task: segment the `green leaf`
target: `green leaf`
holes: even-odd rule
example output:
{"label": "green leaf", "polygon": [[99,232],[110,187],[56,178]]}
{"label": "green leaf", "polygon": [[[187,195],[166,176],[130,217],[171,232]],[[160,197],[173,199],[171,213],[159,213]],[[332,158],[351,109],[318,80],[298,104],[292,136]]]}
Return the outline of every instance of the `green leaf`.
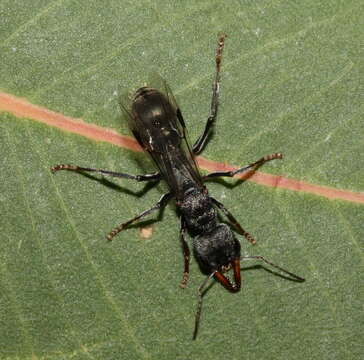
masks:
{"label": "green leaf", "polygon": [[[253,262],[243,262],[243,290],[237,294],[230,294],[217,284],[209,289],[205,297],[200,331],[197,341],[191,342],[197,299],[197,288],[205,278],[193,259],[189,286],[183,290],[177,286],[182,277],[183,259],[179,241],[178,219],[173,206],[166,207],[161,221],[152,221],[152,238],[141,238],[138,226],[129,228],[108,244],[104,237],[113,227],[153,205],[166,188],[160,186],[142,194],[143,185],[124,180],[104,181],[68,172],[51,174],[50,167],[61,162],[141,174],[153,170],[153,165],[146,155],[88,139],[3,112],[1,117],[1,201],[0,356],[4,359],[200,359],[359,359],[362,353],[363,295],[362,279],[363,209],[360,204],[230,180],[208,183],[210,193],[223,203],[259,241],[254,248],[241,238],[243,254],[260,255],[307,279],[304,284],[288,281],[260,268],[252,268]],[[118,88],[143,83],[148,73],[158,71],[168,81],[180,104],[192,139],[196,139],[203,129],[210,102],[217,33],[228,33],[222,68],[221,105],[214,135],[203,154],[205,158],[242,166],[266,154],[281,151],[286,158],[265,165],[262,171],[329,187],[357,192],[363,191],[364,180],[363,135],[363,5],[357,1],[165,1],[3,1],[0,5],[0,90],[20,97],[51,110],[127,134],[126,124],[121,122],[117,101]]]}

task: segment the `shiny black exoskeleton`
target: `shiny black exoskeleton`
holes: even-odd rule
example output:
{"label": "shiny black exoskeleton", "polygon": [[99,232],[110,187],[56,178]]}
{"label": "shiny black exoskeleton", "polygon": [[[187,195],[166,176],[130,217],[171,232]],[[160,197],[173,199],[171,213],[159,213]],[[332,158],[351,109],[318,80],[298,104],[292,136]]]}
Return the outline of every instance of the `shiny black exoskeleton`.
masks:
{"label": "shiny black exoskeleton", "polygon": [[[231,227],[219,221],[218,216],[218,209],[225,215],[233,226],[254,245],[255,241],[249,233],[244,230],[229,211],[218,201],[209,195],[203,180],[215,177],[226,176],[231,177],[239,173],[255,170],[259,166],[270,160],[282,158],[281,154],[277,153],[263,157],[257,161],[234,171],[216,172],[203,176],[199,173],[194,157],[203,150],[209,134],[217,115],[220,77],[220,68],[225,36],[221,35],[219,39],[216,55],[216,72],[213,84],[213,92],[210,113],[203,133],[191,147],[187,139],[187,131],[182,114],[168,86],[162,81],[158,84],[152,84],[140,88],[130,97],[122,99],[120,105],[128,120],[130,128],[134,136],[143,149],[149,153],[158,168],[158,172],[142,175],[133,175],[105,170],[68,165],[56,165],[51,171],[66,170],[92,172],[139,181],[152,181],[156,182],[162,179],[166,181],[169,187],[169,192],[163,195],[154,206],[131,219],[114,228],[107,236],[109,240],[132,223],[165,206],[171,198],[175,199],[181,222],[181,239],[184,255],[184,274],[180,287],[185,287],[187,283],[189,274],[190,251],[185,238],[186,230],[193,237],[193,250],[201,268],[208,276],[199,289],[199,301],[193,338],[196,339],[201,310],[203,291],[209,279],[213,277],[228,290],[232,292],[238,292],[241,286],[240,265],[241,256],[240,243],[235,237]],[[260,260],[292,276],[297,281],[304,281],[304,279],[285,270],[260,256],[244,257]],[[231,269],[233,273],[233,282],[224,274]]]}

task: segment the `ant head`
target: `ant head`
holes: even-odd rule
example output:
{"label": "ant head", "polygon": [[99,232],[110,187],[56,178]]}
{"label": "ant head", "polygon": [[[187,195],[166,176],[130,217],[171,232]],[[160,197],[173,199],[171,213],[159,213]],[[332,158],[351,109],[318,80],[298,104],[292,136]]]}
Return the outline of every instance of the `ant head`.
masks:
{"label": "ant head", "polygon": [[211,273],[214,271],[223,272],[231,268],[236,260],[240,261],[240,243],[235,237],[229,226],[225,224],[219,224],[210,231],[202,234],[194,238],[194,251],[196,256],[203,271],[207,273]]}
{"label": "ant head", "polygon": [[[209,278],[212,276],[223,286],[228,290],[232,292],[236,292],[239,291],[241,283],[240,270],[240,242],[235,238],[233,233],[229,226],[220,223],[211,230],[200,235],[194,238],[194,251],[197,259],[202,270],[210,275]],[[231,269],[232,269],[234,274],[234,282],[231,282],[223,273]]]}

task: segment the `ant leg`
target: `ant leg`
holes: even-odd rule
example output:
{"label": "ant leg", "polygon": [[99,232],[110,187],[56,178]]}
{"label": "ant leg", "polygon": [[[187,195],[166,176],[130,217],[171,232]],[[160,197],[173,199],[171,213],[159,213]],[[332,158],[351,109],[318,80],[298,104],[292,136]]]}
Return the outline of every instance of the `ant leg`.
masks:
{"label": "ant leg", "polygon": [[80,172],[95,172],[104,175],[135,180],[139,182],[144,181],[148,181],[159,180],[161,177],[160,173],[158,172],[150,174],[140,175],[133,175],[124,173],[120,173],[106,170],[92,168],[82,167],[77,166],[73,165],[60,164],[50,168],[53,173],[60,170],[64,170]]}
{"label": "ant leg", "polygon": [[207,120],[203,134],[199,137],[193,146],[192,151],[195,155],[199,154],[203,149],[207,140],[210,131],[216,119],[218,108],[219,101],[220,79],[220,73],[222,56],[226,34],[220,34],[218,41],[218,46],[216,50],[215,60],[216,62],[216,71],[215,76],[212,87],[212,97],[210,109],[210,113]]}
{"label": "ant leg", "polygon": [[256,244],[256,240],[249,234],[251,233],[246,232],[235,218],[225,206],[214,198],[210,197],[213,202],[226,216],[229,220],[248,241],[252,244]]}
{"label": "ant leg", "polygon": [[186,226],[185,221],[183,217],[181,217],[180,236],[182,244],[184,257],[184,269],[183,278],[180,284],[181,289],[182,288],[186,288],[189,277],[189,269],[190,255],[190,251],[187,243],[185,239],[184,235],[186,231]]}
{"label": "ant leg", "polygon": [[214,172],[207,175],[202,178],[205,179],[203,180],[208,179],[215,177],[232,177],[239,173],[242,173],[246,171],[251,171],[255,170],[266,162],[276,159],[282,159],[283,155],[280,153],[275,153],[263,157],[258,160],[257,161],[246,166],[245,166],[233,171],[228,171]]}
{"label": "ant leg", "polygon": [[242,257],[241,260],[251,259],[255,259],[260,260],[277,269],[289,275],[295,279],[297,280],[295,281],[304,282],[305,280],[305,279],[288,271],[277,265],[269,261],[262,256],[244,256],[246,257]]}
{"label": "ant leg", "polygon": [[131,219],[130,220],[123,223],[116,227],[107,235],[107,239],[110,241],[120,232],[125,229],[125,227],[142,218],[149,214],[153,211],[161,208],[165,206],[171,198],[172,197],[171,193],[165,193],[154,206],[149,209],[144,211],[140,214]]}

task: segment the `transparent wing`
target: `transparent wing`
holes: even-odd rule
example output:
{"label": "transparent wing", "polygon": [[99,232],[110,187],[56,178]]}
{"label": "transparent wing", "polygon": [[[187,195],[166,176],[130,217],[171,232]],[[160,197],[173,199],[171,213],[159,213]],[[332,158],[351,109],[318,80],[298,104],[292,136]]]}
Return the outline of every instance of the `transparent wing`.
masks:
{"label": "transparent wing", "polygon": [[120,103],[122,110],[128,119],[129,126],[133,134],[142,147],[150,154],[172,190],[177,197],[182,196],[185,188],[188,184],[192,182],[196,185],[202,187],[202,181],[188,140],[186,127],[180,110],[170,88],[164,80],[158,75],[154,75],[152,80],[145,86],[140,88],[132,95],[128,94],[122,97]]}

